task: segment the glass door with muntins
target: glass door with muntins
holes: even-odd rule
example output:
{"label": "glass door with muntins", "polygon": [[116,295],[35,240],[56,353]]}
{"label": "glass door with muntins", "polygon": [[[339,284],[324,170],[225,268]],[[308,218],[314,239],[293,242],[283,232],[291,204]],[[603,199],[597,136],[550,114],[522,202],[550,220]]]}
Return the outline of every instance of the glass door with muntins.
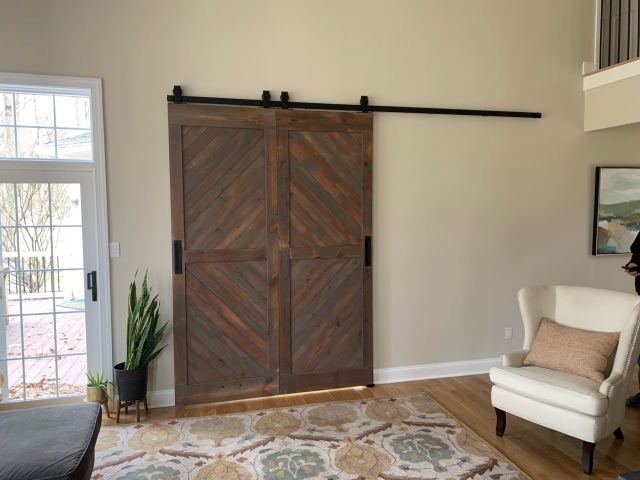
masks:
{"label": "glass door with muntins", "polygon": [[2,392],[3,401],[24,400],[82,394],[86,383],[87,357],[83,247],[81,187],[80,183],[0,183],[0,222],[2,273],[4,280],[0,310],[0,323],[0,370],[4,377]]}

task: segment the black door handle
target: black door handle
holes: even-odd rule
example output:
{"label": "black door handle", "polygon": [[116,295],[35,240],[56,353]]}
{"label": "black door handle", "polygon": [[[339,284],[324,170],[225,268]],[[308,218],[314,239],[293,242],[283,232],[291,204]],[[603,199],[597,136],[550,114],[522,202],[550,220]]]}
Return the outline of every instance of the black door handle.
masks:
{"label": "black door handle", "polygon": [[96,271],[93,271],[87,274],[87,290],[91,290],[92,292],[92,301],[97,301],[97,288]]}
{"label": "black door handle", "polygon": [[371,266],[372,253],[371,244],[371,236],[365,236],[365,250],[364,254],[365,258],[365,266]]}
{"label": "black door handle", "polygon": [[174,240],[173,244],[174,250],[174,274],[182,274],[182,240]]}

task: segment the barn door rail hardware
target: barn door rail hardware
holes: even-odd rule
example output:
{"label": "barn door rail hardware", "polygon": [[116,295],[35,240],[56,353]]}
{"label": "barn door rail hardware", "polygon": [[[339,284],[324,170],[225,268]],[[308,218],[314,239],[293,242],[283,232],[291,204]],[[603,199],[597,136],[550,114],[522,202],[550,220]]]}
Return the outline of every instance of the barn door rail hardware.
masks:
{"label": "barn door rail hardware", "polygon": [[250,106],[268,108],[324,110],[362,112],[384,112],[430,114],[494,117],[541,118],[542,114],[538,112],[506,111],[490,110],[460,109],[392,106],[369,105],[368,96],[361,96],[359,105],[321,103],[293,102],[289,101],[289,94],[285,91],[281,92],[280,101],[272,101],[270,92],[266,90],[262,92],[261,100],[189,96],[183,96],[181,86],[174,86],[172,95],[167,95],[167,101],[173,103],[207,104],[245,106]]}

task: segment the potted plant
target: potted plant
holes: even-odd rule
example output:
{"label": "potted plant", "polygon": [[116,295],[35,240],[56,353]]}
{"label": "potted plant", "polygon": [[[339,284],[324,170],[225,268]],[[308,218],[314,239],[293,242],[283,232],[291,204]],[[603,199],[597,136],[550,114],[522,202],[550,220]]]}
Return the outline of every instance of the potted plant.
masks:
{"label": "potted plant", "polygon": [[147,389],[148,365],[167,345],[157,348],[165,332],[168,322],[156,330],[158,324],[159,314],[158,294],[151,299],[151,291],[148,287],[146,271],[142,284],[140,296],[138,298],[135,280],[130,284],[128,297],[127,338],[126,361],[114,366],[116,384],[120,401],[131,402],[146,397]]}
{"label": "potted plant", "polygon": [[89,371],[86,374],[88,381],[86,389],[85,401],[90,402],[104,403],[109,397],[107,389],[107,384],[110,383],[106,379],[103,372],[98,372],[94,374]]}

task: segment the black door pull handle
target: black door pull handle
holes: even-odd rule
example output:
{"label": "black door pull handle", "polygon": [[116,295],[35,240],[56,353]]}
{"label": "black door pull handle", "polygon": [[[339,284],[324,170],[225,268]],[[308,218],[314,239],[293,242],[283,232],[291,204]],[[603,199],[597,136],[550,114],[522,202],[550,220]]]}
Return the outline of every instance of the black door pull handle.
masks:
{"label": "black door pull handle", "polygon": [[174,240],[173,244],[174,256],[174,274],[182,274],[182,240]]}
{"label": "black door pull handle", "polygon": [[87,290],[91,290],[92,294],[92,301],[97,301],[97,288],[96,271],[92,271],[87,274]]}
{"label": "black door pull handle", "polygon": [[365,266],[371,266],[372,255],[371,240],[371,236],[365,236],[365,250],[364,254],[365,258]]}

